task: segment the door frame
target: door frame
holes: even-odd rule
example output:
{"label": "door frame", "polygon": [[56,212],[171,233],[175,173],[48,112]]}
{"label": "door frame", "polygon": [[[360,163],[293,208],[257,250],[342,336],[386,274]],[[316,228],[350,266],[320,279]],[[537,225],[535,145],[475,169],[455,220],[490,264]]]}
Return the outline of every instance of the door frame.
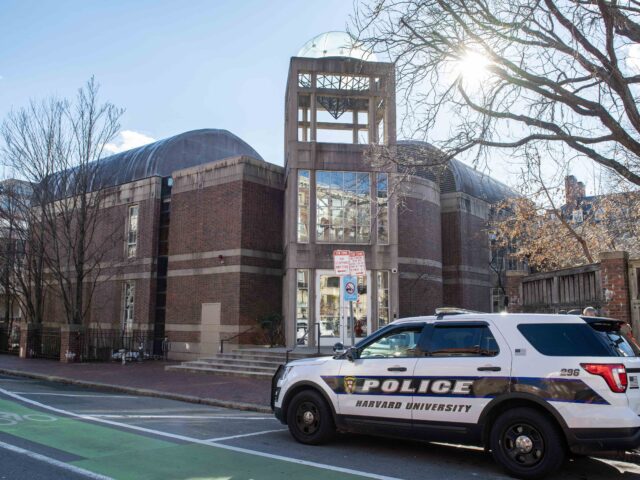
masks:
{"label": "door frame", "polygon": [[[343,276],[340,280],[339,299],[339,309],[340,333],[339,337],[332,337],[329,341],[322,342],[322,338],[317,339],[321,346],[332,346],[337,342],[341,342],[344,346],[351,345],[351,336],[347,326],[346,320],[349,314],[349,305],[343,300],[342,289]],[[314,321],[316,324],[320,322],[320,279],[321,275],[337,277],[333,270],[317,269],[315,272],[315,300]],[[366,276],[367,293],[366,296],[367,322],[367,335],[372,333],[372,305],[371,301],[372,297],[372,272],[367,269]],[[314,332],[318,328],[314,326]]]}

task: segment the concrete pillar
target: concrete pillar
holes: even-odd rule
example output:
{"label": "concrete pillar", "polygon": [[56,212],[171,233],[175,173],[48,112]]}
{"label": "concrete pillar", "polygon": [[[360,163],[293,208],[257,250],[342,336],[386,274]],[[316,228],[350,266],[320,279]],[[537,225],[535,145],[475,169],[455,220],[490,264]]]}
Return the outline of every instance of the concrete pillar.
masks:
{"label": "concrete pillar", "polygon": [[31,358],[32,354],[29,348],[30,344],[29,340],[33,334],[36,326],[34,323],[30,323],[23,321],[20,325],[19,355],[20,358]]}
{"label": "concrete pillar", "polygon": [[65,363],[80,362],[82,339],[83,327],[79,325],[62,325],[60,328],[60,362]]}
{"label": "concrete pillar", "polygon": [[505,288],[507,296],[509,300],[507,311],[511,313],[523,313],[523,305],[522,284],[523,280],[526,276],[526,272],[514,271],[506,271],[506,282]]}
{"label": "concrete pillar", "polygon": [[616,251],[614,252],[604,252],[600,254],[600,271],[602,294],[602,315],[624,321],[630,324],[631,318],[630,297],[628,271],[628,253],[623,251]]}

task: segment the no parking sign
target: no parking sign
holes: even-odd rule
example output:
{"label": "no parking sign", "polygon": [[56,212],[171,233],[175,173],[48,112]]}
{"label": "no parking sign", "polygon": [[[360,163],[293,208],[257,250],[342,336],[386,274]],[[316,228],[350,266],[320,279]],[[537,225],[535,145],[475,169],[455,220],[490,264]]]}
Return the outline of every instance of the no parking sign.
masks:
{"label": "no parking sign", "polygon": [[344,301],[357,301],[358,299],[357,277],[352,275],[348,275],[343,277],[342,285],[343,291],[343,295]]}

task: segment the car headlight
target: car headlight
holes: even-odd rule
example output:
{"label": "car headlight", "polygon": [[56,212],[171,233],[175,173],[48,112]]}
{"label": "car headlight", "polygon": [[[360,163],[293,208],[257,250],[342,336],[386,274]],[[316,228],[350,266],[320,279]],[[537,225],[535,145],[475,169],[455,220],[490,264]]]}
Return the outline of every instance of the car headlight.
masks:
{"label": "car headlight", "polygon": [[294,367],[290,366],[286,366],[283,374],[280,378],[280,381],[283,382],[287,377],[289,373],[292,369]]}

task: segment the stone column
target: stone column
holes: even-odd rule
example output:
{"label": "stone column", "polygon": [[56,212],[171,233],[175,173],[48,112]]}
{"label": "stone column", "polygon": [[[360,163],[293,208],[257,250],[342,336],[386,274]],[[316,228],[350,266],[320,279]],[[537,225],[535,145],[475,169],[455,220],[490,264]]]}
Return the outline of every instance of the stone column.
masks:
{"label": "stone column", "polygon": [[523,279],[528,275],[524,272],[518,271],[506,271],[506,284],[505,289],[509,302],[506,310],[511,313],[523,313],[523,306],[522,285]]}
{"label": "stone column", "polygon": [[80,361],[81,348],[83,328],[81,325],[61,325],[60,330],[60,362],[64,363],[68,363]]}
{"label": "stone column", "polygon": [[19,358],[30,358],[32,355],[28,348],[29,344],[29,338],[31,337],[36,326],[35,324],[24,321],[20,323]]}
{"label": "stone column", "polygon": [[600,255],[600,273],[602,293],[602,315],[624,321],[630,324],[631,320],[630,297],[628,273],[628,253],[623,251],[615,251],[613,252],[602,252]]}

